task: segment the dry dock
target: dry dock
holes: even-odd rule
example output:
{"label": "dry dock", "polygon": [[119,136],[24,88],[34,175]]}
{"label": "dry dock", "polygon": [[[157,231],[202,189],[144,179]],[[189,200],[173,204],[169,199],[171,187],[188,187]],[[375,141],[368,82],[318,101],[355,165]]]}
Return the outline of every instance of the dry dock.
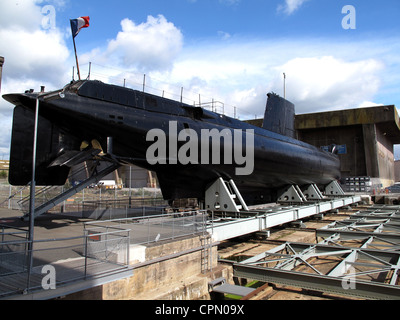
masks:
{"label": "dry dock", "polygon": [[[25,269],[7,275],[4,270],[12,264],[17,265],[22,251],[13,249],[13,257],[2,255],[2,281],[0,287],[2,299],[151,300],[191,300],[240,299],[246,300],[395,299],[400,299],[398,275],[400,258],[397,247],[400,243],[398,228],[400,207],[395,205],[372,206],[372,202],[356,206],[346,206],[277,225],[268,229],[228,239],[219,239],[222,234],[212,234],[213,222],[206,219],[207,215],[200,211],[152,217],[99,221],[57,214],[47,214],[37,218],[35,228],[34,263],[30,279],[21,276]],[[27,228],[27,222],[21,221],[19,212],[2,209],[0,213],[0,224],[6,224],[17,236]],[[48,264],[55,268],[55,289],[43,291],[44,268]],[[214,217],[218,223],[232,223],[234,219],[247,223],[248,219],[268,220],[255,214],[255,217]],[[15,238],[8,242],[9,247],[18,242]],[[303,206],[292,208],[297,214]],[[25,290],[27,280],[31,290]],[[352,290],[353,279],[357,290]],[[3,230],[3,234],[12,234]]]}

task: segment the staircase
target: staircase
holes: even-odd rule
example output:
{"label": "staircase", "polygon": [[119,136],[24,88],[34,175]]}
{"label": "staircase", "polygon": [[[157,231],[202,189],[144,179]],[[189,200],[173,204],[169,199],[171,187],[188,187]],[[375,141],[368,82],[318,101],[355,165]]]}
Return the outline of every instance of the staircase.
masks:
{"label": "staircase", "polygon": [[[118,169],[121,165],[114,163],[110,163],[110,165],[98,172],[96,168],[84,181],[74,182],[74,178],[82,175],[87,176],[82,172],[87,170],[85,167],[69,176],[69,181],[73,181],[72,185],[60,187],[58,186],[52,186],[43,188],[35,194],[35,205],[34,216],[35,218],[46,212],[78,193],[92,184],[97,183],[104,177]],[[25,220],[29,220],[30,197],[27,197],[19,202],[21,209],[25,214],[23,218]]]}

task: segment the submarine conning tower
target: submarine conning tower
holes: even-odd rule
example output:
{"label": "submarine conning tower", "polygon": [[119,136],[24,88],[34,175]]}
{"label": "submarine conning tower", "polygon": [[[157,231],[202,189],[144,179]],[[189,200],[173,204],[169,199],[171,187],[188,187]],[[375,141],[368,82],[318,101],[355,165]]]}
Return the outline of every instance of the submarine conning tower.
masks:
{"label": "submarine conning tower", "polygon": [[293,138],[295,138],[295,108],[294,104],[274,93],[268,93],[268,98],[264,118],[263,124],[263,128],[270,131],[286,136]]}

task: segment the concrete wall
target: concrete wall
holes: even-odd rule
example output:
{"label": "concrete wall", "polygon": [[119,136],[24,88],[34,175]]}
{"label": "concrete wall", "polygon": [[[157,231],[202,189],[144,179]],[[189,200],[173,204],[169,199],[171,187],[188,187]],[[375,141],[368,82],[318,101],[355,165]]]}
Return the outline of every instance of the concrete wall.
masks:
{"label": "concrete wall", "polygon": [[133,188],[146,188],[151,186],[151,181],[150,181],[153,175],[152,173],[150,176],[148,171],[139,167],[131,165],[133,166],[129,167],[131,166],[125,166],[120,168],[119,171],[125,187],[128,188],[131,186]]}
{"label": "concrete wall", "polygon": [[347,155],[340,155],[342,165],[341,169],[343,177],[347,177],[368,176],[378,181],[382,188],[391,185],[395,180],[393,145],[400,143],[400,122],[398,112],[394,105],[352,109],[301,115],[296,116],[296,127],[299,139],[319,147],[325,143],[326,146],[332,143],[339,145],[346,144],[347,150]]}
{"label": "concrete wall", "polygon": [[311,129],[298,131],[298,139],[315,146],[319,148],[323,146],[328,146],[333,144],[340,145],[346,145],[347,153],[338,155],[341,161],[341,168],[342,176],[367,176],[365,149],[362,126],[349,126],[347,127],[333,127],[318,129]]}
{"label": "concrete wall", "polygon": [[396,160],[398,161],[395,161],[394,165],[395,175],[395,182],[400,182],[400,160]]}
{"label": "concrete wall", "polygon": [[395,181],[394,158],[393,143],[387,136],[384,129],[380,126],[375,124],[364,124],[363,126],[365,153],[367,175],[374,178],[379,178],[383,188],[392,185]]}
{"label": "concrete wall", "polygon": [[390,186],[394,184],[395,180],[394,155],[393,144],[387,136],[384,130],[385,129],[378,125],[376,130],[377,134],[377,145],[379,176],[381,179],[384,188],[385,187]]}
{"label": "concrete wall", "polygon": [[341,169],[342,177],[347,177],[368,176],[372,178],[379,178],[383,187],[389,186],[393,184],[395,179],[394,162],[393,144],[377,124],[364,124],[344,127],[333,127],[302,130],[298,132],[298,138],[303,141],[318,147],[334,144],[339,145],[346,145],[347,153],[338,155],[341,161]]}
{"label": "concrete wall", "polygon": [[195,250],[201,248],[201,241],[199,237],[192,237],[170,242],[160,243],[149,247],[137,246],[131,250],[130,257],[132,264],[135,268],[131,277],[67,296],[65,299],[76,299],[83,300],[87,299],[104,300],[187,300],[210,299],[208,288],[208,282],[220,277],[224,277],[231,281],[233,276],[231,267],[218,267],[217,256],[217,248],[215,245],[212,250],[212,265],[213,271],[205,275],[201,274],[201,250]]}

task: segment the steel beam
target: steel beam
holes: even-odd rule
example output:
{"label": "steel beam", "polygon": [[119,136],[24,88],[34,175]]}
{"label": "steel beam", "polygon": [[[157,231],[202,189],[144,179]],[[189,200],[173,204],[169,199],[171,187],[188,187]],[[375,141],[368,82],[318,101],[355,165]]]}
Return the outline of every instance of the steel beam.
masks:
{"label": "steel beam", "polygon": [[215,241],[222,241],[271,228],[276,226],[295,221],[333,210],[356,203],[361,202],[361,197],[357,196],[352,196],[348,197],[332,199],[314,203],[309,203],[301,205],[260,210],[256,210],[250,207],[248,211],[242,213],[245,218],[240,218],[241,213],[233,212],[232,214],[226,212],[223,219],[217,220],[213,220],[211,224],[207,227],[207,231],[211,233]]}
{"label": "steel beam", "polygon": [[[234,265],[234,276],[267,282],[271,282],[314,290],[344,295],[374,299],[400,299],[400,287],[393,285],[397,283],[398,272],[400,265],[400,253],[366,249],[367,243],[361,248],[341,247],[336,247],[320,244],[287,243]],[[333,256],[343,259],[329,273],[324,274],[314,266],[306,261],[314,257],[328,257]],[[356,277],[377,273],[386,274],[392,272],[388,284],[362,280]],[[369,270],[347,274],[350,268],[359,266],[369,267]],[[292,270],[301,264],[311,269],[310,273]],[[345,283],[351,278],[354,282],[354,287],[349,288]],[[260,265],[269,263],[276,263],[275,267],[265,267]],[[284,250],[291,251],[291,254],[279,253]],[[366,263],[362,261],[371,261],[371,263]]]}
{"label": "steel beam", "polygon": [[400,234],[396,233],[381,233],[371,232],[357,231],[339,230],[321,229],[317,229],[316,232],[316,236],[326,239],[334,235],[337,235],[337,241],[360,240],[367,239],[371,237],[378,240],[384,241],[395,246],[400,246]]}
{"label": "steel beam", "polygon": [[[307,289],[353,297],[372,299],[400,299],[400,287],[398,281],[400,266],[400,225],[397,218],[400,208],[391,206],[390,208],[376,208],[372,210],[359,212],[345,221],[338,221],[316,231],[316,236],[325,239],[318,244],[300,243],[289,242],[241,262],[233,264],[235,276]],[[324,272],[319,266],[318,261],[312,258],[322,258],[334,264],[333,268]],[[342,245],[346,241],[357,241],[357,247]],[[377,274],[369,282],[369,277]],[[371,249],[372,246],[380,249]]]}
{"label": "steel beam", "polygon": [[304,273],[293,271],[283,270],[253,266],[241,264],[234,264],[234,277],[244,278],[290,286],[327,293],[360,298],[369,299],[400,300],[400,287],[386,284],[366,282],[368,281],[357,280],[354,288],[349,288],[346,285],[347,278],[333,277],[324,275]]}

